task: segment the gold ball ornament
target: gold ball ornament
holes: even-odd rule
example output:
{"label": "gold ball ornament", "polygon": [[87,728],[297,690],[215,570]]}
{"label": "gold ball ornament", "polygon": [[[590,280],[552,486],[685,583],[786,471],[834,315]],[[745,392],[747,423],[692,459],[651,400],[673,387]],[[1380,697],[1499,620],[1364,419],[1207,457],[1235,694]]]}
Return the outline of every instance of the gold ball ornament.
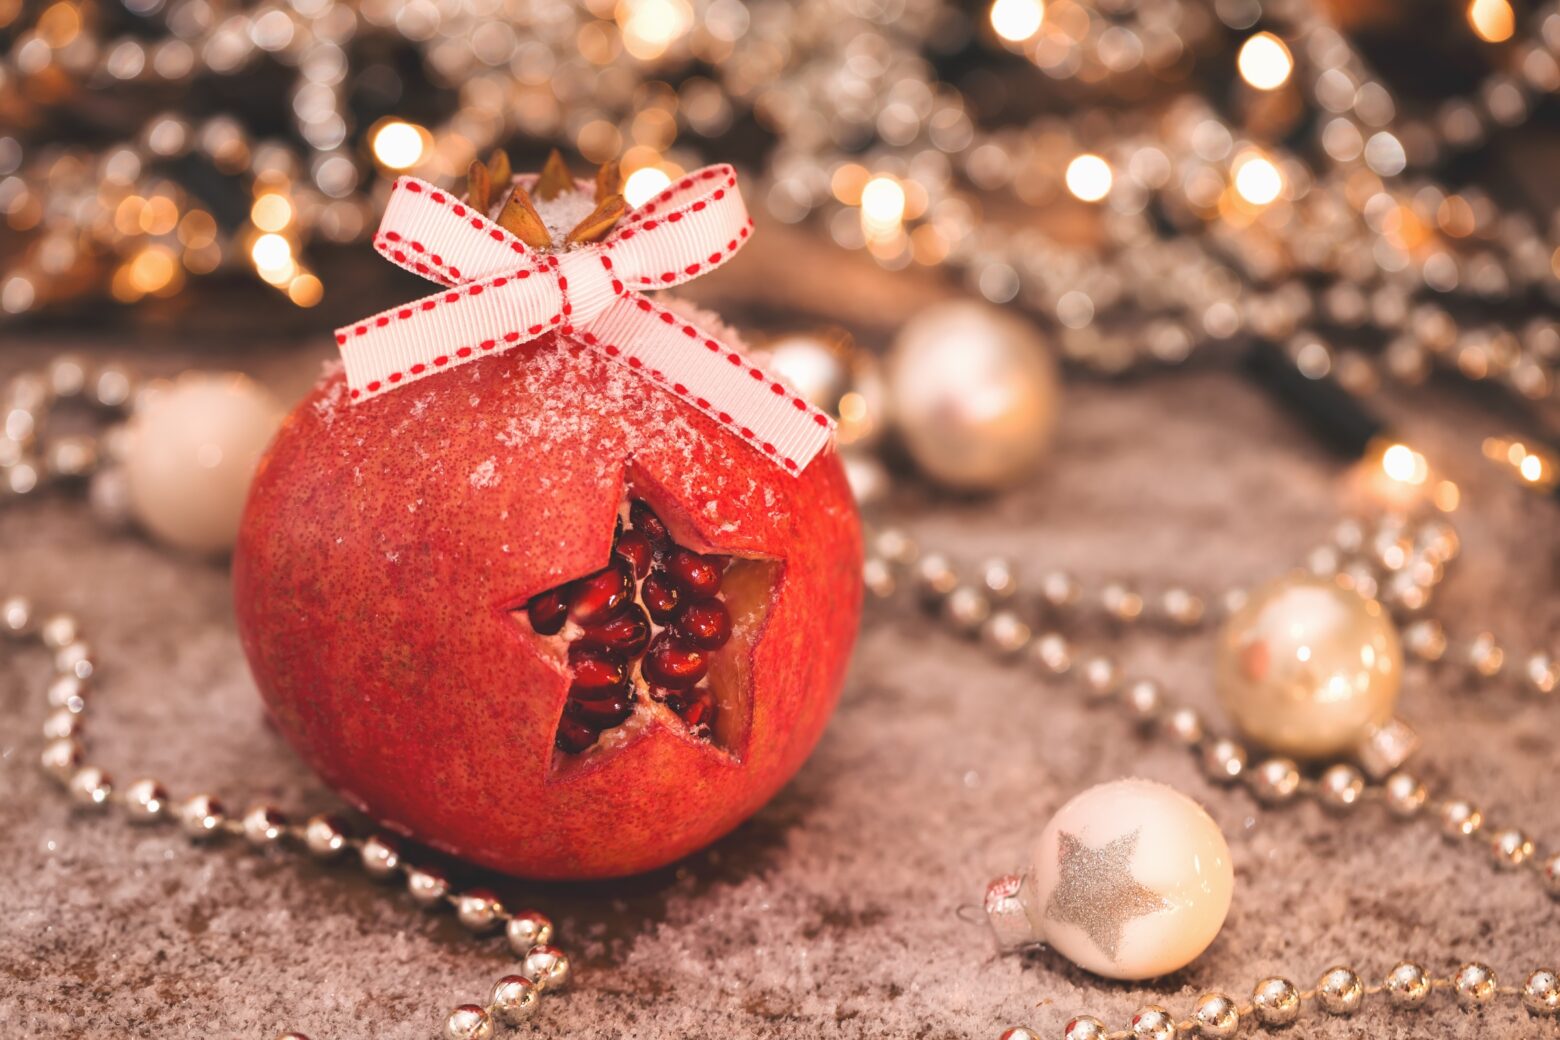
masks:
{"label": "gold ball ornament", "polygon": [[1354,751],[1374,728],[1390,721],[1398,695],[1403,664],[1402,650],[1394,624],[1380,604],[1328,578],[1297,574],[1279,579],[1256,593],[1223,626],[1217,649],[1216,686],[1222,705],[1244,736],[1274,751],[1300,759],[1329,757]]}
{"label": "gold ball ornament", "polygon": [[981,303],[965,301],[932,305],[909,320],[897,335],[888,364],[888,409],[912,460],[928,477],[947,488],[975,493],[1013,486],[1030,475],[1047,455],[1057,421],[1059,388],[1055,364],[1036,328],[1018,317]]}

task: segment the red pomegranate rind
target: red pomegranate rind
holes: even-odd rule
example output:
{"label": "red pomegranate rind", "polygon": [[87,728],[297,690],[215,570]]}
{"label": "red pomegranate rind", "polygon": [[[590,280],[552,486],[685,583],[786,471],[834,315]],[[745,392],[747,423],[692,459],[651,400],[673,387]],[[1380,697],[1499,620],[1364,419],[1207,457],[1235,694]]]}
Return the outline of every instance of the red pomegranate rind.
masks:
{"label": "red pomegranate rind", "polygon": [[[235,605],[242,644],[277,726],[304,759],[344,796],[388,827],[488,867],[535,879],[629,875],[673,861],[721,836],[758,808],[794,773],[816,742],[838,696],[860,608],[861,536],[839,459],[827,452],[794,479],[694,408],[598,354],[544,338],[353,407],[339,373],[326,381],[289,416],[256,473],[234,558]],[[752,582],[769,591],[762,620],[744,631],[745,652],[719,651],[713,670],[740,700],[717,713],[710,744],[669,726],[650,726],[605,754],[580,754],[577,769],[553,768],[572,676],[556,636],[540,636],[511,615],[538,594],[600,571],[608,563],[620,503],[643,500],[685,549],[755,561]],[[735,565],[723,578],[724,590],[739,582]]]}

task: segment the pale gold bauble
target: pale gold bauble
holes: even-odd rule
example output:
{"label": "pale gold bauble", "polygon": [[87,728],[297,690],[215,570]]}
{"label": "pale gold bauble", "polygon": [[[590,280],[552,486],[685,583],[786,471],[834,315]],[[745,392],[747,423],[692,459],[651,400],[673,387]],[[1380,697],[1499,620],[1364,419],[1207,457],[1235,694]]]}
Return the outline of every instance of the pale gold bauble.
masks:
{"label": "pale gold bauble", "polygon": [[1403,657],[1395,625],[1380,604],[1328,578],[1296,573],[1273,582],[1254,594],[1222,627],[1217,653],[1216,688],[1222,704],[1241,733],[1270,750],[1296,758],[1324,758],[1352,752],[1380,725],[1391,719],[1400,687]]}
{"label": "pale gold bauble", "polygon": [[911,318],[897,336],[888,365],[889,411],[911,458],[927,476],[947,488],[965,491],[990,491],[1012,486],[1030,476],[1048,453],[1056,423],[1059,392],[1055,364],[1037,330],[1023,319],[988,305],[966,301],[933,305]]}
{"label": "pale gold bauble", "polygon": [[254,468],[282,419],[282,407],[266,390],[242,375],[188,374],[149,395],[130,418],[125,461],[131,514],[150,534],[167,545],[197,553],[214,553],[232,548]]}

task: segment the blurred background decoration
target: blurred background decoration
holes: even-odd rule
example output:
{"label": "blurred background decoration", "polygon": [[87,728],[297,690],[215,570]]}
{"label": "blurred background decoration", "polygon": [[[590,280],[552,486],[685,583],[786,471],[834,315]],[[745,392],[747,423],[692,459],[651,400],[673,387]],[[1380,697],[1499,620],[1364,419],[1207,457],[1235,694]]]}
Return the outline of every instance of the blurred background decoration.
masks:
{"label": "blurred background decoration", "polygon": [[[913,0],[326,0],[0,0],[0,324],[121,313],[99,302],[165,316],[241,279],[284,304],[256,309],[284,324],[289,310],[311,308],[381,272],[365,247],[387,185],[402,171],[453,184],[474,157],[506,144],[524,170],[557,144],[592,163],[621,158],[630,203],[647,197],[681,171],[715,158],[741,164],[755,210],[894,269],[937,268],[984,300],[1027,310],[1072,367],[1109,373],[1183,362],[1197,350],[1258,340],[1275,345],[1302,375],[1366,393],[1385,380],[1419,382],[1437,367],[1500,390],[1555,436],[1560,330],[1553,318],[1560,261],[1554,94],[1560,89],[1560,3],[1282,0],[997,0],[984,4]],[[323,315],[295,328],[326,328]]]}

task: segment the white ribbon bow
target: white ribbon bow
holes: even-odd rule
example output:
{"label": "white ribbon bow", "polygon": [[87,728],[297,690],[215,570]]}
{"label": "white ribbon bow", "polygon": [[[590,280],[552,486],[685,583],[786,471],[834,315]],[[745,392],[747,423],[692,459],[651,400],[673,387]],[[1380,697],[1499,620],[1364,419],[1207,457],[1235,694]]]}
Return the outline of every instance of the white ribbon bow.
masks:
{"label": "white ribbon bow", "polygon": [[445,370],[511,348],[552,331],[600,351],[698,408],[791,474],[799,474],[830,440],[834,422],[739,352],[636,291],[677,286],[726,262],[746,240],[754,227],[739,194],[734,168],[723,164],[694,171],[624,217],[602,242],[576,245],[561,253],[540,254],[447,192],[417,178],[401,177],[393,187],[373,246],[390,261],[449,288],[336,330],[352,401],[359,402]]}

